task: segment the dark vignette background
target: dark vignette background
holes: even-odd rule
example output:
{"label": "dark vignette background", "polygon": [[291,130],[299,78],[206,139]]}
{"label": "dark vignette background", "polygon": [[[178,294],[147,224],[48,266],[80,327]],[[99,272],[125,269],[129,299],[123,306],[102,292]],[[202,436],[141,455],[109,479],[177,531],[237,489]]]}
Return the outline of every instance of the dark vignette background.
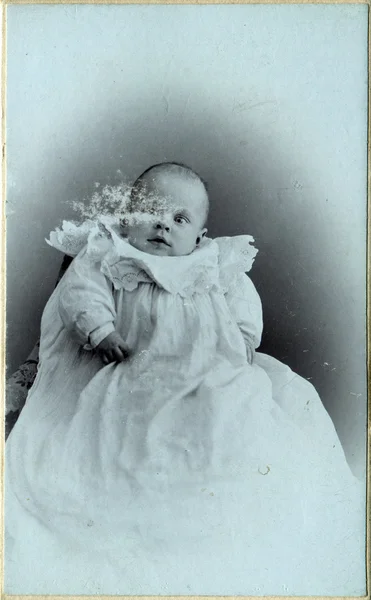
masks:
{"label": "dark vignette background", "polygon": [[92,194],[95,182],[115,184],[124,176],[130,182],[149,165],[166,159],[188,163],[208,180],[212,207],[208,231],[212,236],[251,233],[260,249],[251,276],[262,298],[266,323],[261,350],[278,358],[314,384],[333,419],[353,469],[363,473],[366,423],[365,295],[367,51],[367,7],[339,6],[194,6],[150,7],[12,6],[8,11],[8,122],[7,365],[9,374],[24,360],[37,339],[42,310],[54,286],[62,256],[45,244],[44,237],[64,219],[75,217],[68,202]]}

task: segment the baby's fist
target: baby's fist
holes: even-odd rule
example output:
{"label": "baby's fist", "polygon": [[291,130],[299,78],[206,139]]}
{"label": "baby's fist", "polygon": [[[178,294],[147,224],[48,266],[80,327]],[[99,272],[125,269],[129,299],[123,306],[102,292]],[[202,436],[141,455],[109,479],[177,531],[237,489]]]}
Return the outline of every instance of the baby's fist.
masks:
{"label": "baby's fist", "polygon": [[129,354],[129,347],[120,335],[116,332],[112,332],[105,337],[96,348],[98,352],[101,356],[104,363],[107,364],[114,362],[122,362],[128,358]]}

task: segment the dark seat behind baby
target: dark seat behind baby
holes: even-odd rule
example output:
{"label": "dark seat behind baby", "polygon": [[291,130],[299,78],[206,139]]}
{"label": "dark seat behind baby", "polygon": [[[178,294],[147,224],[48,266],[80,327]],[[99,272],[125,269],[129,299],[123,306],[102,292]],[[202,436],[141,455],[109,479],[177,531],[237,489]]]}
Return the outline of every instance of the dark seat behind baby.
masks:
{"label": "dark seat behind baby", "polygon": [[[6,383],[6,387],[5,402],[6,406],[5,435],[6,440],[17,419],[26,401],[28,393],[36,377],[39,359],[39,340],[37,342],[25,361],[22,364],[9,378]],[[56,284],[57,285],[71,263],[73,259],[65,254],[57,279]],[[7,407],[11,407],[10,411]]]}

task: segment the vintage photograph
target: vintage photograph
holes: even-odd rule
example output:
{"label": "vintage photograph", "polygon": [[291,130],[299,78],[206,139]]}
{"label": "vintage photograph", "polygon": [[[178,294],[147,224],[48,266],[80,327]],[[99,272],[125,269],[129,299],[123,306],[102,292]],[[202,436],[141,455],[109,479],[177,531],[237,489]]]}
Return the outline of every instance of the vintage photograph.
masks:
{"label": "vintage photograph", "polygon": [[368,6],[359,4],[81,5],[10,4],[6,11],[6,341],[4,515],[4,592],[10,595],[366,596],[366,464],[367,428],[366,318]]}

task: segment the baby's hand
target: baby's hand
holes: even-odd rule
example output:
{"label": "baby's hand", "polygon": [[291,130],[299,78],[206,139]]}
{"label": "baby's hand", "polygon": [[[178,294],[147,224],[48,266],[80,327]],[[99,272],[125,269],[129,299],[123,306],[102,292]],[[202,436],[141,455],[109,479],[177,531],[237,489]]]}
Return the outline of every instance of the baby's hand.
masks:
{"label": "baby's hand", "polygon": [[104,363],[108,364],[112,362],[122,362],[128,358],[129,354],[129,347],[120,335],[116,332],[112,332],[101,341],[96,348],[98,352],[101,356]]}

